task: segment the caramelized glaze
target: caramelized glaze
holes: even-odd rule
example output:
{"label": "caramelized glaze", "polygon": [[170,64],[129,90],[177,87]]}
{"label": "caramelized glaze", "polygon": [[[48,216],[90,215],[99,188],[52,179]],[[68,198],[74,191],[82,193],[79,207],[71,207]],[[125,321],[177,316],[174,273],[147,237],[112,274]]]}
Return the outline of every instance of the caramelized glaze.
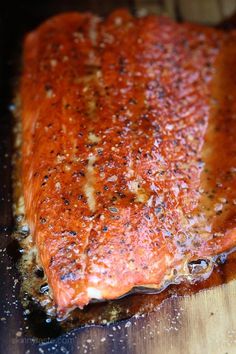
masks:
{"label": "caramelized glaze", "polygon": [[[232,248],[236,245],[235,220],[235,143],[234,139],[235,85],[234,50],[235,33],[226,34],[217,30],[188,24],[177,24],[168,19],[149,16],[138,20],[125,11],[117,11],[103,21],[93,15],[74,13],[60,15],[50,19],[26,37],[24,52],[24,66],[20,90],[23,127],[22,176],[26,217],[60,316],[77,306],[82,308],[92,299],[100,300],[117,298],[140,286],[159,289],[172,282],[179,282],[185,279],[194,280],[210,275],[215,256]],[[200,268],[192,262],[203,258]]]}

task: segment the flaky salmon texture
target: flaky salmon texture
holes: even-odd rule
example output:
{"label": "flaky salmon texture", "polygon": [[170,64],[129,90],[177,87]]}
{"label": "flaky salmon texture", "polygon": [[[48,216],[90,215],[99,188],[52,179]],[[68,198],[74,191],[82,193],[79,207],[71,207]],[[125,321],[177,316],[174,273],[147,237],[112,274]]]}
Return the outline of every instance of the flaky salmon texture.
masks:
{"label": "flaky salmon texture", "polygon": [[21,113],[23,125],[22,176],[26,218],[38,251],[39,258],[47,277],[59,317],[76,307],[82,308],[92,300],[116,299],[136,287],[160,288],[171,282],[179,281],[184,277],[190,278],[190,262],[206,258],[208,265],[214,256],[232,249],[236,244],[236,118],[236,52],[234,32],[223,33],[217,30],[190,24],[178,24],[169,19],[153,16],[135,18],[124,10],[118,10],[104,20],[88,13],[67,13],[51,18],[26,37],[24,45],[23,68],[20,87]]}

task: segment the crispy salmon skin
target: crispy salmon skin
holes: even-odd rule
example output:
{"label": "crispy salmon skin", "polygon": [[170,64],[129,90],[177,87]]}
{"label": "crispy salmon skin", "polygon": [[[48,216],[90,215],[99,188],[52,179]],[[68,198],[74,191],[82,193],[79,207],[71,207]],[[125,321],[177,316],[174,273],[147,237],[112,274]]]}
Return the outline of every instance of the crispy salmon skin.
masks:
{"label": "crispy salmon skin", "polygon": [[104,20],[88,13],[67,13],[51,18],[26,37],[24,45],[23,70],[20,86],[20,93],[23,141],[22,154],[22,179],[26,218],[38,251],[38,255],[48,280],[59,317],[76,307],[82,308],[92,300],[114,299],[125,294],[135,287],[142,286],[160,288],[169,282],[178,281],[191,275],[191,262],[204,258],[208,266],[214,256],[231,249],[236,245],[236,190],[235,186],[236,178],[236,64],[235,33],[224,33],[217,30],[189,24],[178,24],[166,18],[151,16],[136,19],[125,10],[118,10]]}

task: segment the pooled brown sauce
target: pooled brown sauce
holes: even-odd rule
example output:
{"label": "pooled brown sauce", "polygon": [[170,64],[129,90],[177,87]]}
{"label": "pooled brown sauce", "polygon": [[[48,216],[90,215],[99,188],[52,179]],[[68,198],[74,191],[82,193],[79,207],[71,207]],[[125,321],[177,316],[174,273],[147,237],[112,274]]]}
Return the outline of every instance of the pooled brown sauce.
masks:
{"label": "pooled brown sauce", "polygon": [[62,323],[62,327],[66,329],[71,329],[79,325],[83,325],[97,323],[101,324],[112,321],[125,319],[135,315],[148,313],[158,308],[163,301],[172,296],[184,296],[194,294],[201,290],[224,284],[236,278],[236,253],[232,253],[227,257],[227,261],[225,263],[226,256],[224,255],[220,256],[217,261],[217,265],[209,278],[205,280],[198,281],[194,283],[182,282],[184,283],[173,285],[169,285],[169,287],[157,294],[136,294],[130,295],[118,300],[111,301],[107,303],[93,304],[89,305],[85,310],[75,310],[73,314],[69,317],[65,323]]}
{"label": "pooled brown sauce", "polygon": [[[111,301],[90,304],[82,310],[77,309],[73,311],[67,319],[63,321],[59,321],[54,317],[49,315],[35,300],[32,292],[27,294],[22,287],[21,298],[22,302],[25,307],[25,322],[26,334],[39,338],[46,339],[50,339],[55,338],[66,332],[83,326],[96,324],[101,325],[106,325],[109,323],[130,318],[130,317],[149,313],[158,309],[163,301],[173,296],[188,296],[196,293],[200,291],[224,284],[236,279],[236,251],[229,254],[223,254],[217,257],[214,269],[208,279],[197,281],[193,283],[185,282],[178,284],[169,285],[166,289],[156,294],[144,294],[131,294],[119,299]],[[29,273],[32,279],[30,281],[38,284],[38,293],[34,295],[42,299],[47,298],[48,286],[45,282],[43,270],[35,265],[31,265],[35,270]],[[18,241],[14,238],[7,250],[8,253],[19,265],[22,260],[22,249]],[[204,266],[204,260],[200,260],[191,265],[193,267],[199,267]],[[25,280],[23,275],[23,286]]]}

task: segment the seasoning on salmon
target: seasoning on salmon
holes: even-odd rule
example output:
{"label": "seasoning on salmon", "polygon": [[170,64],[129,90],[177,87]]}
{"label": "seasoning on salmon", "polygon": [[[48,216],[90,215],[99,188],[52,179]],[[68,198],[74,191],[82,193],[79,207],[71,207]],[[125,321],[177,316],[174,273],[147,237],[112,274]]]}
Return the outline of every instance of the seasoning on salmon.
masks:
{"label": "seasoning on salmon", "polygon": [[105,21],[89,13],[68,13],[51,18],[25,38],[20,94],[23,128],[22,177],[26,217],[38,251],[39,259],[47,276],[59,317],[76,307],[82,308],[92,300],[115,299],[140,286],[158,288],[186,277],[193,279],[199,276],[199,266],[194,266],[196,260],[205,259],[200,270],[201,275],[209,274],[208,266],[217,254],[231,250],[236,244],[236,136],[236,64],[235,33],[224,33],[217,30],[189,24],[178,24],[166,18],[151,16],[136,19],[123,9],[112,13]]}

